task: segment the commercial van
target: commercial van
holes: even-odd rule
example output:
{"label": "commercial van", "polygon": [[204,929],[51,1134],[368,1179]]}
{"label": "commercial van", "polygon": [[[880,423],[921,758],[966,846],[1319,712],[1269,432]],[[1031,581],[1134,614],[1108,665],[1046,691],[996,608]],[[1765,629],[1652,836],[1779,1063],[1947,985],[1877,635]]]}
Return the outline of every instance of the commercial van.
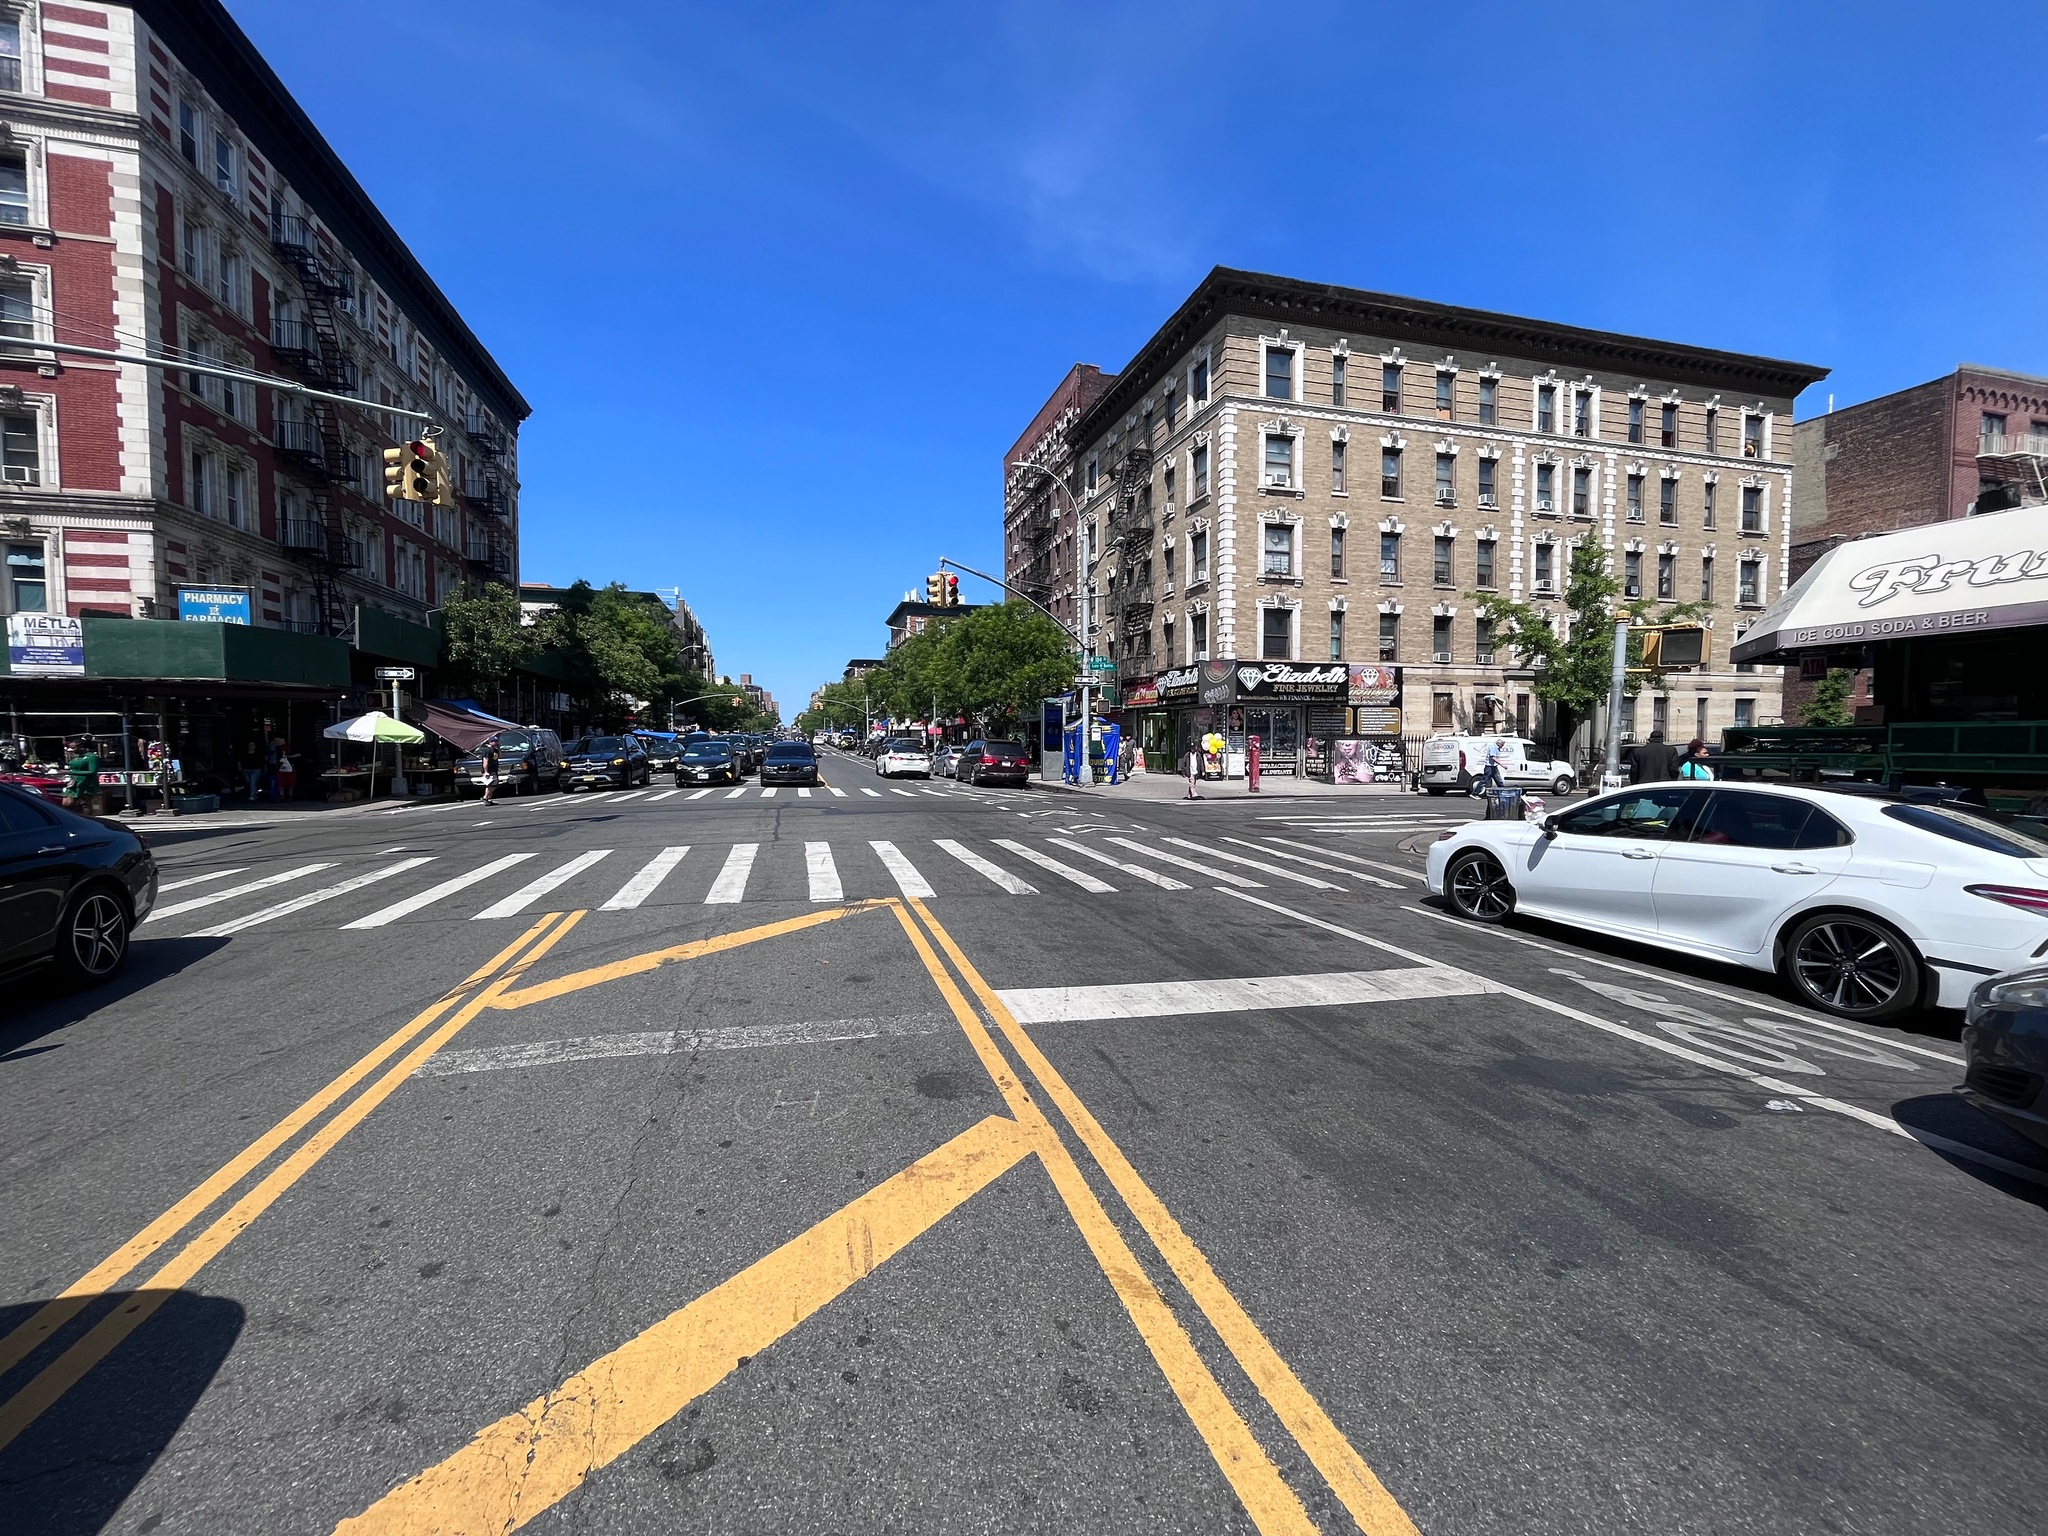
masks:
{"label": "commercial van", "polygon": [[1548,758],[1528,739],[1506,736],[1438,736],[1424,742],[1420,783],[1430,795],[1444,795],[1454,790],[1467,794],[1483,774],[1489,751],[1498,743],[1500,776],[1502,784],[1562,796],[1576,788],[1575,775],[1569,763]]}

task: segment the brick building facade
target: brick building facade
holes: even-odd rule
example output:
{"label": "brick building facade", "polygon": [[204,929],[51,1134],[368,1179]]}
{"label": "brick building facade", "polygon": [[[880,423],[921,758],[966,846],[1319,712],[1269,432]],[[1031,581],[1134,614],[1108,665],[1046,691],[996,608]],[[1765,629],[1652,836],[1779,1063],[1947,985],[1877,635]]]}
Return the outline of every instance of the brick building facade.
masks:
{"label": "brick building facade", "polygon": [[1050,607],[1069,623],[1074,623],[1072,575],[1077,547],[1079,482],[1068,433],[1116,380],[1091,364],[1075,364],[1003,459],[1005,580],[1033,600]]}
{"label": "brick building facade", "polygon": [[[469,578],[517,581],[517,431],[528,406],[217,0],[141,0],[135,4],[13,0],[0,6],[0,530],[7,566],[0,609],[176,618],[179,586],[247,586],[253,624],[338,635],[362,606],[420,623],[448,589]],[[460,492],[456,509],[385,500],[381,449],[420,430],[379,404],[433,411]],[[52,349],[52,343],[213,362],[360,399],[362,406],[317,404],[272,388]]]}

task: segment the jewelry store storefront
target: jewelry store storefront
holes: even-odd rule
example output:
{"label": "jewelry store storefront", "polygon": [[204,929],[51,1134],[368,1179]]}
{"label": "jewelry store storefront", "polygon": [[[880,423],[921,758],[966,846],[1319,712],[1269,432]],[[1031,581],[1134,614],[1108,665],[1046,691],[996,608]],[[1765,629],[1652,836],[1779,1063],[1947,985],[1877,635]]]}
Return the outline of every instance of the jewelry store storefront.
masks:
{"label": "jewelry store storefront", "polygon": [[1226,739],[1221,771],[1229,778],[1245,774],[1249,738],[1259,738],[1262,772],[1277,774],[1325,773],[1331,744],[1345,732],[1351,669],[1342,663],[1322,664],[1212,660],[1158,674],[1156,708],[1170,716],[1175,763],[1211,732]]}

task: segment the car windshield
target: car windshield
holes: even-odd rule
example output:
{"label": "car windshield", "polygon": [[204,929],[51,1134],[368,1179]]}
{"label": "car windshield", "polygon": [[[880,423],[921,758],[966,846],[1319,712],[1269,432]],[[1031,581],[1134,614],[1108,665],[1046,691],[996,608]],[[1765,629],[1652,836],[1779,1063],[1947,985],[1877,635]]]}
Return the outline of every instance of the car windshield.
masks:
{"label": "car windshield", "polygon": [[769,760],[786,760],[809,761],[815,756],[810,746],[797,743],[780,743],[771,747],[766,755]]}
{"label": "car windshield", "polygon": [[1946,805],[1916,804],[1897,804],[1885,806],[1882,814],[1930,833],[1988,851],[2019,858],[2048,858],[2048,838],[2037,828]]}
{"label": "car windshield", "polygon": [[723,760],[732,756],[731,750],[726,744],[719,742],[705,742],[694,744],[688,747],[683,754],[685,758],[695,760]]}
{"label": "car windshield", "polygon": [[923,749],[920,743],[906,739],[898,739],[890,742],[887,750],[893,753],[902,753],[921,754]]}
{"label": "car windshield", "polygon": [[1024,749],[1021,743],[1002,741],[983,742],[982,750],[985,754],[1001,752],[1012,753],[1022,753]]}
{"label": "car windshield", "polygon": [[526,751],[532,747],[532,739],[529,733],[522,730],[506,730],[497,734],[496,743],[501,753]]}
{"label": "car windshield", "polygon": [[599,736],[585,739],[579,746],[578,751],[585,754],[615,754],[625,751],[625,742],[620,738],[612,736]]}

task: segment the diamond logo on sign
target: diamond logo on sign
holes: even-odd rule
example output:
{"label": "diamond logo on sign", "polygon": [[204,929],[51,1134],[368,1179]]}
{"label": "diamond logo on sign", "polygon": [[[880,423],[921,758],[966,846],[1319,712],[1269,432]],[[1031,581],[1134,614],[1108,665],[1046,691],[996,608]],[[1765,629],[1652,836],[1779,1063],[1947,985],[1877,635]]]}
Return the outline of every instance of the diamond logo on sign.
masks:
{"label": "diamond logo on sign", "polygon": [[1246,666],[1238,669],[1237,676],[1242,687],[1248,691],[1257,688],[1264,676],[1262,668]]}

